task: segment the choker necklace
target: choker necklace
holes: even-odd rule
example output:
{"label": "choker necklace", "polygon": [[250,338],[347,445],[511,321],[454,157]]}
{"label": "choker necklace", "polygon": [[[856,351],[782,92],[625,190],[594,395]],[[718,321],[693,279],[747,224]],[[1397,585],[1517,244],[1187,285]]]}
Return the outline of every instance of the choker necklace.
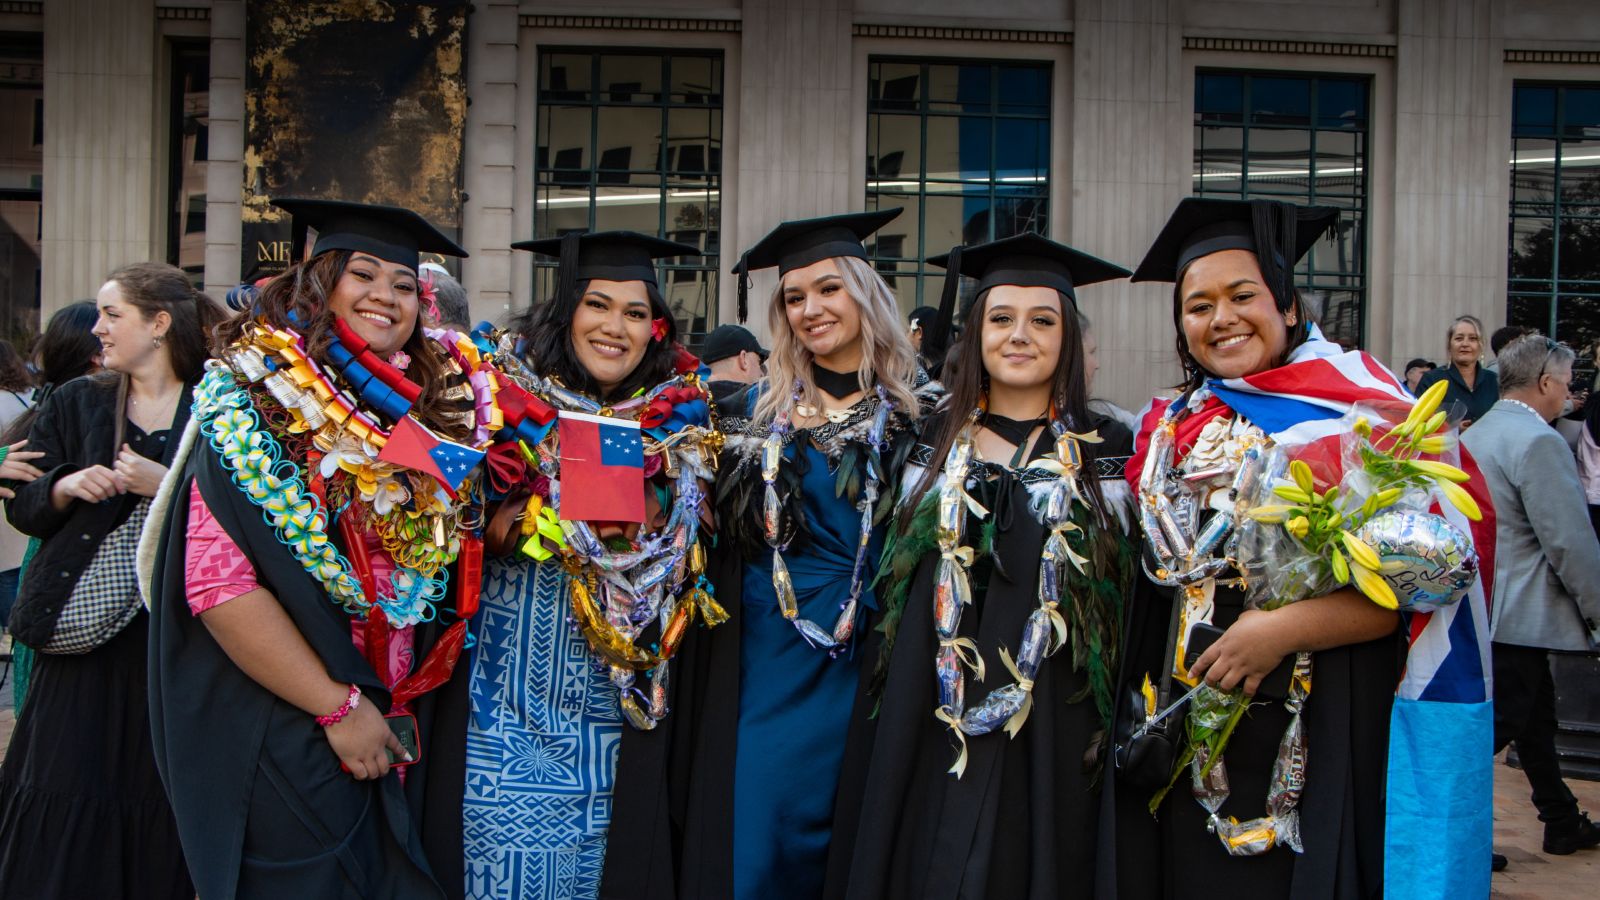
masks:
{"label": "choker necklace", "polygon": [[985,412],[980,422],[982,426],[1007,442],[1021,449],[1029,436],[1037,426],[1047,421],[1044,415],[1027,420],[1016,420],[990,412]]}
{"label": "choker necklace", "polygon": [[813,359],[811,366],[813,381],[818,388],[836,399],[843,399],[863,390],[858,373],[854,371],[842,373],[827,369]]}

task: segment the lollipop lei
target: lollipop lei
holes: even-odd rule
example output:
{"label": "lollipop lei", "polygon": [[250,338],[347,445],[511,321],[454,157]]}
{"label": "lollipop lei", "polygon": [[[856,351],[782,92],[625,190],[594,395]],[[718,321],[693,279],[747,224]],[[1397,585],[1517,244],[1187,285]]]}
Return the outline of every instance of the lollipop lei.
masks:
{"label": "lollipop lei", "polygon": [[[1160,568],[1151,577],[1183,589],[1183,635],[1191,624],[1210,620],[1209,592],[1201,587],[1231,565],[1239,571],[1249,607],[1271,609],[1351,585],[1384,608],[1428,612],[1458,601],[1476,578],[1477,559],[1470,537],[1441,516],[1435,492],[1470,519],[1480,518],[1476,504],[1460,485],[1469,476],[1437,456],[1454,452],[1456,439],[1439,406],[1445,390],[1441,382],[1410,407],[1398,402],[1355,407],[1340,423],[1339,435],[1296,447],[1272,444],[1257,431],[1233,435],[1232,465],[1180,475],[1170,469],[1174,413],[1158,425],[1140,482],[1141,517]],[[1224,692],[1202,685],[1195,690],[1186,723],[1187,744],[1176,765],[1172,782],[1150,801],[1153,811],[1187,766],[1196,800],[1211,814],[1209,825],[1231,855],[1258,855],[1281,843],[1299,853],[1298,800],[1305,781],[1306,745],[1301,713],[1312,686],[1312,654],[1297,653],[1285,705],[1292,718],[1280,743],[1267,798],[1267,815],[1244,822],[1218,815],[1230,792],[1223,752],[1249,701],[1241,691]],[[1229,511],[1217,514],[1196,534],[1190,524],[1209,480],[1230,473]],[[1181,641],[1175,666],[1185,657]]]}
{"label": "lollipop lei", "polygon": [[[521,552],[541,562],[557,554],[567,574],[573,618],[619,693],[619,706],[631,727],[652,730],[667,713],[669,662],[696,615],[709,627],[725,622],[727,614],[716,601],[704,572],[706,556],[699,528],[705,485],[711,483],[723,436],[716,430],[698,365],[630,399],[608,406],[538,375],[522,364],[509,336],[475,332],[473,338],[517,382],[501,392],[517,398],[508,403],[507,425],[512,428],[519,457],[532,465],[510,468],[492,488],[501,493],[523,497]],[[627,538],[602,539],[587,522],[562,519],[559,431],[552,427],[557,409],[640,421],[649,481],[670,511],[662,529]],[[648,675],[648,691],[634,686],[640,673]],[[654,643],[641,640],[656,625]]]}

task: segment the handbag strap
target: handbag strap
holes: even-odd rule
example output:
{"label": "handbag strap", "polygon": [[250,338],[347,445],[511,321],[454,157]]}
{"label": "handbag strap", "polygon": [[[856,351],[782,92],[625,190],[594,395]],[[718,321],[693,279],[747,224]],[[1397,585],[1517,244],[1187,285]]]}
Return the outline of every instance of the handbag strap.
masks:
{"label": "handbag strap", "polygon": [[1162,675],[1157,690],[1158,709],[1165,709],[1170,703],[1173,681],[1172,662],[1176,649],[1176,640],[1182,614],[1180,599],[1175,596],[1170,615],[1166,644],[1162,665]]}

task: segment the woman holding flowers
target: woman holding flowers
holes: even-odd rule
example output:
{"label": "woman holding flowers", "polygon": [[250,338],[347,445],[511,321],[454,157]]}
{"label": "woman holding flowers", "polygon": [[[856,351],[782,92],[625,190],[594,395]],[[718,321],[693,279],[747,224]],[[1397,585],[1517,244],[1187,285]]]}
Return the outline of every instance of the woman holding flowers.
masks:
{"label": "woman holding flowers", "polygon": [[466,626],[479,592],[481,491],[473,474],[497,417],[492,404],[474,403],[482,362],[419,322],[418,252],[465,253],[410,210],[335,201],[285,199],[277,204],[319,231],[309,258],[267,284],[250,311],[219,328],[217,358],[195,390],[194,418],[153,514],[166,519],[153,550],[150,707],[156,754],[198,893],[206,897],[442,897],[459,892],[460,804]]}
{"label": "woman holding flowers", "polygon": [[944,306],[931,338],[948,326],[960,275],[977,280],[956,348],[959,369],[975,374],[952,385],[946,407],[926,420],[906,478],[883,567],[884,639],[868,645],[868,665],[877,667],[874,687],[859,699],[853,745],[871,732],[870,752],[852,753],[842,782],[835,842],[848,841],[831,859],[834,895],[865,898],[995,897],[1052,898],[1092,896],[1101,764],[1106,757],[1122,605],[1134,575],[1133,547],[1124,533],[1126,486],[1119,477],[1132,441],[1127,428],[1088,413],[1076,288],[1128,275],[1127,270],[1030,233],[956,251],[929,262],[949,269]]}
{"label": "woman holding flowers", "polygon": [[[1410,409],[1410,401],[1397,379],[1364,353],[1344,351],[1324,339],[1292,284],[1294,264],[1336,220],[1337,211],[1266,201],[1182,200],[1133,278],[1173,282],[1175,338],[1187,379],[1176,401],[1157,401],[1143,418],[1126,477],[1135,487],[1145,540],[1144,571],[1174,590],[1172,618],[1146,616],[1129,639],[1146,657],[1124,670],[1132,684],[1145,677],[1142,699],[1131,703],[1133,721],[1142,724],[1192,685],[1204,685],[1187,704],[1171,774],[1119,772],[1119,802],[1126,804],[1136,780],[1158,786],[1148,808],[1158,816],[1162,866],[1145,864],[1125,805],[1119,817],[1115,864],[1101,872],[1101,892],[1132,896],[1212,896],[1218,889],[1243,896],[1366,897],[1379,895],[1383,877],[1384,783],[1390,714],[1403,651],[1394,594],[1378,583],[1376,552],[1354,536],[1345,544],[1328,501],[1339,495],[1341,419],[1358,403]],[[1334,535],[1322,552],[1341,577],[1291,578],[1287,540]],[[1247,517],[1263,486],[1285,491],[1261,509],[1262,522]],[[1282,449],[1298,447],[1301,460],[1284,472]]]}
{"label": "woman holding flowers", "polygon": [[469,898],[574,898],[651,896],[671,882],[670,868],[654,865],[670,857],[664,772],[659,768],[678,705],[673,696],[674,652],[697,621],[715,624],[723,618],[704,577],[703,518],[718,444],[699,362],[676,342],[676,324],[657,286],[656,259],[697,255],[698,249],[632,232],[608,232],[517,243],[514,247],[560,258],[555,296],[532,311],[517,336],[505,336],[497,357],[515,378],[498,389],[513,440],[490,451],[489,485],[500,504],[489,525],[491,555],[471,679],[474,713],[469,721],[465,840]]}
{"label": "woman holding flowers", "polygon": [[849,718],[862,661],[859,645],[867,611],[877,606],[871,585],[895,484],[912,443],[914,423],[930,407],[937,388],[918,367],[888,286],[870,265],[862,241],[897,215],[899,209],[782,223],[744,254],[735,272],[777,267],[780,279],[767,310],[773,347],[767,377],[727,410],[722,422],[728,442],[718,479],[719,541],[714,580],[731,621],[696,646],[696,730],[688,757],[680,897],[820,897]]}

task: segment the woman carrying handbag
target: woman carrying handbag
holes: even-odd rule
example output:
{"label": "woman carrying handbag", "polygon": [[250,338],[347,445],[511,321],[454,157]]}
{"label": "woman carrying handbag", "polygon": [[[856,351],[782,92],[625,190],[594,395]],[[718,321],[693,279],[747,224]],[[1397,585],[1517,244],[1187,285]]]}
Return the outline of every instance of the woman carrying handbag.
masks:
{"label": "woman carrying handbag", "polygon": [[170,810],[153,762],[146,697],[148,619],[139,601],[133,563],[139,528],[189,416],[191,392],[206,358],[205,332],[223,315],[178,269],[165,264],[141,263],[115,271],[99,292],[96,330],[109,374],[72,381],[50,395],[34,422],[28,439],[44,475],[19,488],[7,511],[12,524],[43,541],[24,577],[11,621],[15,639],[37,650],[29,703],[19,721],[0,776],[0,890],[17,897],[194,897]]}

